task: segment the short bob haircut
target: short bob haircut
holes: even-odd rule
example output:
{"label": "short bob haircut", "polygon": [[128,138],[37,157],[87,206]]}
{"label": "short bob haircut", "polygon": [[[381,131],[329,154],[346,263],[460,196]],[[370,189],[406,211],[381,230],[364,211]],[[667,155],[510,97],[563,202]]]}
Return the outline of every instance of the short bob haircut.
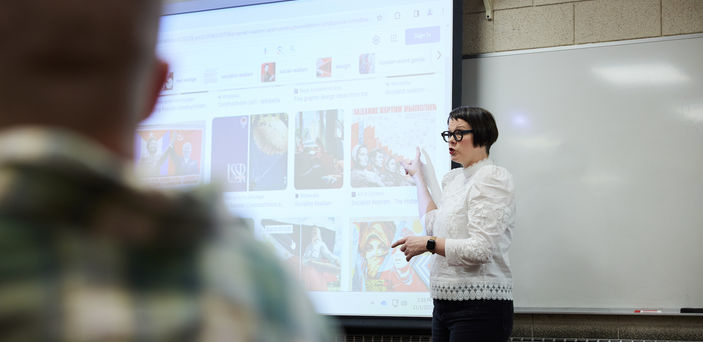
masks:
{"label": "short bob haircut", "polygon": [[479,107],[459,106],[451,111],[448,118],[447,125],[451,119],[457,120],[461,119],[468,123],[473,131],[473,143],[474,147],[478,147],[485,146],[487,154],[490,154],[490,147],[498,139],[498,131],[496,123],[492,114],[488,111]]}

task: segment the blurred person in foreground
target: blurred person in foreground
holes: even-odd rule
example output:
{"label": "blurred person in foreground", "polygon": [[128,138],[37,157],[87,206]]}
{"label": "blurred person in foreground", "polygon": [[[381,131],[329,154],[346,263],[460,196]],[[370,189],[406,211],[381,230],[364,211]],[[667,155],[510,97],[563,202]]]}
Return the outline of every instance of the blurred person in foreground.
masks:
{"label": "blurred person in foreground", "polygon": [[133,175],[133,145],[136,125],[151,113],[169,68],[154,55],[161,2],[154,0],[27,0],[0,2],[0,158],[0,340],[221,340],[244,341],[330,341],[335,335],[323,318],[315,314],[304,292],[268,250],[239,221],[226,215],[218,193],[210,187],[177,194],[139,188]]}

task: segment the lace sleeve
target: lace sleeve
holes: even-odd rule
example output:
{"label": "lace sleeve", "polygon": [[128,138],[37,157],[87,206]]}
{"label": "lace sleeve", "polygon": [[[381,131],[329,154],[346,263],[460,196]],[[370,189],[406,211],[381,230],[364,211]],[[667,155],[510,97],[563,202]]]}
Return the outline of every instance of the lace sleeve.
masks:
{"label": "lace sleeve", "polygon": [[434,233],[434,227],[436,215],[438,210],[436,209],[435,209],[428,212],[424,215],[423,216],[420,221],[423,223],[425,229],[426,235],[430,236],[435,234]]}
{"label": "lace sleeve", "polygon": [[490,262],[495,248],[501,235],[505,233],[512,215],[512,205],[514,197],[514,188],[511,174],[503,168],[493,166],[477,171],[473,184],[469,190],[466,201],[468,220],[469,239],[447,239],[445,243],[445,253],[448,264],[452,266],[484,264]]}

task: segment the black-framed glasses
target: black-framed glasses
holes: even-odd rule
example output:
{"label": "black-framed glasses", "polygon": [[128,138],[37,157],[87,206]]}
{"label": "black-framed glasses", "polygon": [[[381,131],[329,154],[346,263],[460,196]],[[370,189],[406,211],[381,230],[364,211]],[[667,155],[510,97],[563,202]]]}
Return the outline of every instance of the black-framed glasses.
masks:
{"label": "black-framed glasses", "polygon": [[456,142],[460,142],[463,138],[464,135],[471,133],[473,133],[473,130],[456,130],[452,132],[450,131],[445,131],[441,133],[441,135],[445,142],[449,142],[449,136],[453,137]]}

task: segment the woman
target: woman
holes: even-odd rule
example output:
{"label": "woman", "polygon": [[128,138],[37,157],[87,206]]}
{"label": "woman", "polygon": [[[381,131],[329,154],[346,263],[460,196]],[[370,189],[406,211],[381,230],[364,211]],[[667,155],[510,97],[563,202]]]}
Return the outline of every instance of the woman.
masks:
{"label": "woman", "polygon": [[380,278],[382,271],[382,267],[387,257],[390,250],[388,247],[390,240],[389,236],[392,236],[394,228],[385,223],[379,222],[371,223],[358,223],[359,231],[359,235],[358,252],[355,264],[355,271],[352,278],[352,291],[364,291],[375,292],[386,291],[385,281]]}
{"label": "woman", "polygon": [[496,165],[488,158],[491,145],[497,140],[498,132],[494,118],[487,110],[475,107],[458,107],[449,114],[448,123],[449,130],[442,133],[444,140],[448,142],[451,159],[464,167],[451,170],[443,177],[442,184],[443,191],[438,204],[431,199],[422,171],[419,148],[415,159],[403,166],[416,182],[420,217],[424,216],[428,236],[410,236],[396,241],[391,247],[400,246],[408,261],[415,256],[429,251],[434,253],[430,279],[431,295],[434,301],[432,333],[434,341],[507,341],[512,330],[513,305],[512,298],[512,278],[509,265],[508,254],[514,222],[514,188],[511,174],[505,169]]}
{"label": "woman", "polygon": [[352,187],[380,187],[385,186],[380,177],[380,176],[368,169],[369,165],[369,152],[366,146],[359,144],[352,149],[352,162],[350,182]]}

